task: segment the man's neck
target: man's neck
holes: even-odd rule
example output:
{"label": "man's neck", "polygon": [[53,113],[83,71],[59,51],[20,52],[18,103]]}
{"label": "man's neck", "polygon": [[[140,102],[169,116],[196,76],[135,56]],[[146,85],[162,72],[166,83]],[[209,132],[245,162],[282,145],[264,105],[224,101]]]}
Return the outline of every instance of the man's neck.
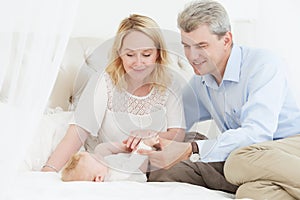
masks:
{"label": "man's neck", "polygon": [[231,47],[226,53],[223,59],[217,66],[217,69],[215,73],[212,73],[212,74],[216,81],[219,87],[222,82],[226,68],[228,62],[232,49]]}

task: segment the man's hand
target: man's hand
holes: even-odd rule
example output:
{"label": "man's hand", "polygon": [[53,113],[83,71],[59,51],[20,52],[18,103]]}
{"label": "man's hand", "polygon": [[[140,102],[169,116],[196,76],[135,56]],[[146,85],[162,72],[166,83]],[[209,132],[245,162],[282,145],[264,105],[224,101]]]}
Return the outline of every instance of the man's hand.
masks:
{"label": "man's hand", "polygon": [[[178,142],[161,138],[159,138],[159,145],[161,150],[160,151],[148,150],[141,149],[137,151],[139,154],[146,155],[148,156],[151,163],[151,165],[153,165],[160,168],[164,168],[167,169],[171,167],[180,161],[188,159],[192,152],[192,148],[190,143],[188,143]],[[148,144],[145,140],[144,143],[148,145],[154,147],[158,145],[156,144]]]}

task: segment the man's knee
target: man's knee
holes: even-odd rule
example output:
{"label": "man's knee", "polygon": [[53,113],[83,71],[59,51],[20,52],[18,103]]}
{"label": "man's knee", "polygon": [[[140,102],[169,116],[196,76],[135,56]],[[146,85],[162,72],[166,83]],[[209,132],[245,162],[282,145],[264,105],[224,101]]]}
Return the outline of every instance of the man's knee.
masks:
{"label": "man's knee", "polygon": [[284,199],[285,200],[291,200],[295,198],[292,196],[279,185],[275,183],[272,181],[254,181],[252,182],[248,182],[244,184],[241,185],[238,189],[236,193],[236,198],[241,199],[247,198],[254,199],[269,199],[276,200],[276,199],[280,200]]}
{"label": "man's knee", "polygon": [[256,150],[257,149],[253,146],[248,146],[233,151],[228,157],[225,162],[224,169],[224,174],[227,181],[235,185],[240,185],[244,183],[247,176],[248,169],[250,164],[250,162],[249,157],[250,159],[252,152],[253,154]]}

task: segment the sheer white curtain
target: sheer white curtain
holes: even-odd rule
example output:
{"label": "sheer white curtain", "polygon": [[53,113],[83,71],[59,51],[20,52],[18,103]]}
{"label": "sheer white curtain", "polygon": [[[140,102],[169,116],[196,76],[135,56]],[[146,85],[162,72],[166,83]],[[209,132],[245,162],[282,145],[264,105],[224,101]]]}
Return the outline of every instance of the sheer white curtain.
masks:
{"label": "sheer white curtain", "polygon": [[53,87],[62,57],[71,32],[78,6],[79,0],[0,0],[0,137],[0,182],[1,191],[7,192],[0,195],[0,199],[6,199],[3,195],[7,195],[10,187],[10,183],[15,180],[18,166],[25,153],[31,141],[35,129],[47,104],[47,100]]}

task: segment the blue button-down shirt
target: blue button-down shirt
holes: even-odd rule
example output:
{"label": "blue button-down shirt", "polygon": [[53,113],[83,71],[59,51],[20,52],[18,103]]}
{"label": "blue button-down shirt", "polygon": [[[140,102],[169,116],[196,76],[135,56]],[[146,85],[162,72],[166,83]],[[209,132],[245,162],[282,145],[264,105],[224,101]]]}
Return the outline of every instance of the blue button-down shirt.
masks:
{"label": "blue button-down shirt", "polygon": [[232,150],[237,148],[261,142],[283,138],[297,134],[300,134],[300,111],[288,85],[286,73],[287,66],[275,55],[265,50],[248,48],[234,45],[224,73],[222,82],[218,85],[213,77],[210,75],[199,76],[195,75],[185,89],[183,97],[187,130],[196,122],[211,119],[213,119],[222,133],[217,138],[204,141],[197,141],[199,148],[202,162],[209,162],[224,161]]}

